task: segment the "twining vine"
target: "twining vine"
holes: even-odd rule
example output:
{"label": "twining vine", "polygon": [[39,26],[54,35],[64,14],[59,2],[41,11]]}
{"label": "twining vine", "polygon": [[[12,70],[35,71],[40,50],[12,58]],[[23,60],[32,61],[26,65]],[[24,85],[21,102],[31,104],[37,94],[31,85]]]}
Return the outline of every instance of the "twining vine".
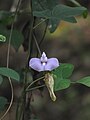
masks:
{"label": "twining vine", "polygon": [[[14,25],[15,19],[16,21],[16,16],[19,10],[20,5],[22,0],[18,0],[17,6],[16,9],[14,16],[14,17],[11,27],[10,34],[8,42],[7,53],[7,59],[6,63],[7,61],[6,67],[9,68],[9,64],[10,52],[10,48],[11,44],[12,36]],[[12,81],[10,77],[8,77],[8,80],[10,84],[11,88],[11,100],[9,106],[6,111],[0,119],[1,120],[3,120],[5,116],[6,116],[10,109],[13,103],[13,99],[14,97],[13,92],[13,88]]]}

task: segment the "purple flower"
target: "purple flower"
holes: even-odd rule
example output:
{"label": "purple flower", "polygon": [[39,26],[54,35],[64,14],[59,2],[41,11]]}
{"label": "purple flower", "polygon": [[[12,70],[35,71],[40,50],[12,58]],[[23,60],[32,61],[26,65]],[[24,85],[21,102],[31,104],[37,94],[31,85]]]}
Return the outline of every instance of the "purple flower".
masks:
{"label": "purple flower", "polygon": [[29,66],[33,69],[40,72],[41,71],[51,71],[59,66],[59,62],[57,58],[52,58],[48,59],[44,51],[40,59],[38,58],[31,58],[29,62]]}

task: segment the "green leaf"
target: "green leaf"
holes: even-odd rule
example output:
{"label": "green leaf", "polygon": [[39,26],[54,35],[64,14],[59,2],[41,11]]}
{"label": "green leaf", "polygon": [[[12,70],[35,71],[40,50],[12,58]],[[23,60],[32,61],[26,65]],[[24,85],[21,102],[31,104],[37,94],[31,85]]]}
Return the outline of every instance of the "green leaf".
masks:
{"label": "green leaf", "polygon": [[88,12],[87,10],[83,12],[83,18],[87,18]]}
{"label": "green leaf", "polygon": [[46,0],[32,0],[32,7],[33,11],[41,11],[45,9],[46,9]]}
{"label": "green leaf", "polygon": [[58,4],[58,0],[46,0],[47,5],[46,3],[47,8],[51,10]]}
{"label": "green leaf", "polygon": [[77,23],[77,22],[75,18],[76,17],[64,17],[63,20],[69,22],[73,23]]}
{"label": "green leaf", "polygon": [[7,103],[7,99],[4,97],[0,97],[0,113],[2,111]]}
{"label": "green leaf", "polygon": [[58,0],[32,0],[32,7],[33,11],[40,11],[48,9],[52,9],[51,10],[58,4]]}
{"label": "green leaf", "polygon": [[62,64],[57,68],[55,69],[57,70],[53,71],[54,74],[59,77],[64,78],[69,78],[71,76],[74,69],[74,66],[72,64],[68,64],[64,63]]}
{"label": "green leaf", "polygon": [[35,16],[44,18],[49,19],[51,18],[51,11],[47,9],[48,10],[38,11],[34,11],[33,14]]}
{"label": "green leaf", "polygon": [[6,41],[6,37],[2,35],[0,35],[0,42],[5,42]]}
{"label": "green leaf", "polygon": [[85,77],[75,82],[78,83],[82,84],[88,87],[90,87],[90,76],[86,77]]}
{"label": "green leaf", "polygon": [[9,68],[4,67],[0,67],[0,74],[4,76],[9,77],[15,80],[19,81],[20,79],[20,78],[19,74],[15,71]]}
{"label": "green leaf", "polygon": [[60,19],[64,17],[71,17],[75,16],[80,15],[85,11],[88,10],[84,7],[71,7],[64,5],[57,5],[53,10],[52,12],[53,16],[53,17],[60,18]]}
{"label": "green leaf", "polygon": [[71,80],[67,79],[58,80],[56,78],[55,83],[54,90],[56,91],[68,88],[69,87],[71,82],[69,81]]}
{"label": "green leaf", "polygon": [[49,26],[52,26],[48,28],[50,29],[50,32],[54,32],[56,29],[60,21],[63,20],[69,22],[76,23],[77,22],[75,18],[75,16],[80,15],[82,15],[84,11],[88,10],[84,7],[71,7],[64,5],[60,5],[62,4],[58,5],[56,5],[56,6],[52,8],[54,9],[44,9],[39,11],[35,10],[37,11],[33,11],[33,15],[37,17],[46,18],[44,19],[49,19]]}
{"label": "green leaf", "polygon": [[6,25],[11,24],[13,20],[14,16],[14,14],[12,12],[6,11],[1,10],[0,13],[0,22]]}
{"label": "green leaf", "polygon": [[11,43],[14,47],[17,51],[18,49],[23,42],[24,40],[23,36],[21,32],[16,30],[13,30],[12,34],[12,38]]}
{"label": "green leaf", "polygon": [[[16,30],[13,30],[12,35],[11,41],[11,45],[13,45],[13,46],[17,51],[18,49],[23,42],[24,40],[23,36],[21,32]],[[6,42],[8,43],[10,34],[10,30],[7,30],[5,26],[1,25],[0,26],[0,34],[1,34],[7,38]]]}
{"label": "green leaf", "polygon": [[[61,64],[60,66],[53,71],[52,72],[52,73],[55,77],[55,91],[68,88],[70,85],[70,80],[68,79],[71,75],[73,71],[74,67],[72,64]],[[64,83],[65,83],[65,84],[64,85]]]}
{"label": "green leaf", "polygon": [[62,74],[63,78],[69,78],[71,76],[74,69],[74,66],[71,64],[61,64],[62,69],[61,67],[62,70]]}
{"label": "green leaf", "polygon": [[[61,21],[60,19],[57,19],[53,18],[55,19],[52,18],[50,19],[49,20],[48,26],[51,33],[53,33],[56,29],[60,22]],[[70,22],[73,23],[77,23],[76,19],[74,18],[76,17],[64,17],[62,20],[64,21]]]}
{"label": "green leaf", "polygon": [[0,86],[3,81],[3,78],[0,74]]}
{"label": "green leaf", "polygon": [[60,22],[60,20],[58,19],[49,19],[49,21],[48,26],[51,33],[53,33],[56,29]]}

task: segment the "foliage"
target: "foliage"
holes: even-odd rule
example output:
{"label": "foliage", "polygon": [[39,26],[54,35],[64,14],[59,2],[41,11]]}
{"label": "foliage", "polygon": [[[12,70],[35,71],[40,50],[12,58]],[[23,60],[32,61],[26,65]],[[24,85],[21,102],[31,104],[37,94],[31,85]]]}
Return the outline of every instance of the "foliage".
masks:
{"label": "foliage", "polygon": [[57,68],[56,69],[56,70],[52,72],[55,76],[55,91],[56,91],[68,88],[70,85],[70,81],[69,77],[70,77],[73,71],[74,67],[72,64],[62,64]]}
{"label": "foliage", "polygon": [[0,95],[0,113],[2,111],[7,103],[7,99],[5,97],[1,97]]}
{"label": "foliage", "polygon": [[[22,44],[24,39],[22,33],[19,31],[14,29],[12,33],[12,40],[11,40],[11,43],[15,49],[18,50],[18,48],[20,47],[21,44]],[[10,30],[7,29],[5,26],[5,25],[2,25],[2,24],[0,25],[0,34],[4,35],[5,37],[2,39],[3,42],[4,42],[4,40],[6,41],[7,44],[9,42]],[[5,38],[7,39],[5,40]],[[3,39],[4,39],[4,40]]]}
{"label": "foliage", "polygon": [[15,71],[9,68],[1,67],[0,68],[0,75],[1,75],[12,78],[13,79],[19,81],[20,79],[19,74]]}
{"label": "foliage", "polygon": [[90,87],[90,76],[86,77],[85,77],[75,82],[78,83],[82,84],[88,87]]}
{"label": "foliage", "polygon": [[3,80],[2,76],[0,74],[0,86],[2,84]]}
{"label": "foliage", "polygon": [[[51,1],[50,0],[48,5],[44,4],[47,3],[45,0],[44,1],[39,3],[35,1],[33,1],[33,14],[34,16],[46,19],[50,20],[49,21],[49,28],[51,33],[55,31],[60,21],[63,20],[69,22],[75,23],[77,22],[75,18],[75,16],[83,14],[86,10],[87,11],[88,10],[84,7],[71,7],[64,5],[60,5],[62,4],[56,5],[55,3],[57,2],[53,1],[53,2]],[[50,3],[52,5],[53,3],[52,10],[50,7]],[[36,7],[35,4],[36,5],[38,5],[37,9]]]}

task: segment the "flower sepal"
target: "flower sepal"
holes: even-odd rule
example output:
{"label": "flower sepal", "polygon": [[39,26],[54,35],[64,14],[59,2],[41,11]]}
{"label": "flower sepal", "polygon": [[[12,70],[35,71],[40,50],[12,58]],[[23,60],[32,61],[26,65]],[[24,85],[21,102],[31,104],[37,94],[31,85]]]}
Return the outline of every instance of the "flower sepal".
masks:
{"label": "flower sepal", "polygon": [[54,92],[54,81],[53,74],[52,74],[49,72],[48,71],[45,75],[44,82],[45,80],[45,85],[46,85],[49,92],[50,96],[53,101],[56,101],[56,96]]}

